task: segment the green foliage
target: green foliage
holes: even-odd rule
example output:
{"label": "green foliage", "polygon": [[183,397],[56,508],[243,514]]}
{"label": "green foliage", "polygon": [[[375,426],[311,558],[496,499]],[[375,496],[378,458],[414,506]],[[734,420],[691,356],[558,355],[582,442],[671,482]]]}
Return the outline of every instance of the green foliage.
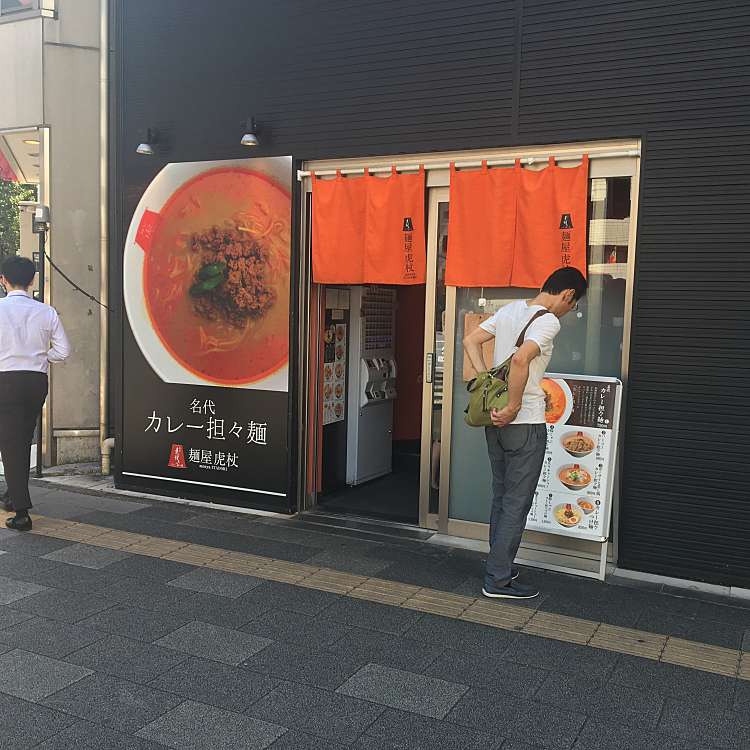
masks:
{"label": "green foliage", "polygon": [[36,201],[36,187],[32,185],[26,185],[0,180],[0,260],[9,255],[14,254],[19,250],[20,242],[20,234],[18,208],[19,201]]}

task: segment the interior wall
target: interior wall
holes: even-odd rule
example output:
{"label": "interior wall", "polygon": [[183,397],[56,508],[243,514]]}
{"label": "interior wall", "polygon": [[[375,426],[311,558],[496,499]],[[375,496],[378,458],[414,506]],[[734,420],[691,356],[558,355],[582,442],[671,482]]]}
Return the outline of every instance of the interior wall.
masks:
{"label": "interior wall", "polygon": [[423,378],[425,285],[397,287],[397,300],[395,356],[398,369],[397,382],[398,396],[394,403],[394,416],[393,437],[394,441],[415,441],[421,438],[421,422]]}

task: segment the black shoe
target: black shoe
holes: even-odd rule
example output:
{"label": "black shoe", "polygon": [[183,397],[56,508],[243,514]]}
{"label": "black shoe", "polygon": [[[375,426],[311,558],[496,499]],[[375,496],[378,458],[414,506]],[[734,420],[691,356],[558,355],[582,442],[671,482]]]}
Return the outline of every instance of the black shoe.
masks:
{"label": "black shoe", "polygon": [[519,577],[520,573],[520,571],[518,568],[512,567],[511,581],[515,581]]}
{"label": "black shoe", "polygon": [[7,528],[18,531],[30,531],[32,528],[32,521],[29,515],[25,515],[23,516],[17,515],[7,519],[6,524]]}
{"label": "black shoe", "polygon": [[485,597],[492,598],[519,599],[530,599],[538,596],[539,591],[531,587],[512,582],[503,587],[494,587],[487,584],[482,588],[482,593]]}

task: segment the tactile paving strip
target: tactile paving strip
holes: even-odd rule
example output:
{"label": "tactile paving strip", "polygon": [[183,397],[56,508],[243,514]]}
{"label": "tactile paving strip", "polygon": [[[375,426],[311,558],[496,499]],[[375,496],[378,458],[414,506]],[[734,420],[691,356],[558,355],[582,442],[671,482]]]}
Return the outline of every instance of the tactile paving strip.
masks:
{"label": "tactile paving strip", "polygon": [[[143,555],[331,592],[347,596],[527,634],[640,657],[750,681],[750,653],[633,629],[619,627],[594,621],[539,611],[519,605],[474,598],[402,583],[244,553],[99,527],[60,519],[33,516],[35,534]],[[0,522],[9,515],[0,512]]]}

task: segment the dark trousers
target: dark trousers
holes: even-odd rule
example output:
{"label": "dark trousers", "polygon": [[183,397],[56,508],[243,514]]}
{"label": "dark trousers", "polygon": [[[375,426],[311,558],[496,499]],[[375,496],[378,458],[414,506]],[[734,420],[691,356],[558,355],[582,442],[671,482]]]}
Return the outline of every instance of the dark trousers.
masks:
{"label": "dark trousers", "polygon": [[31,501],[28,487],[31,447],[34,436],[35,426],[48,391],[48,381],[46,373],[14,371],[12,372],[0,372],[0,448],[9,498],[17,511],[31,509]]}
{"label": "dark trousers", "polygon": [[502,428],[486,427],[486,437],[492,472],[493,492],[490,525],[490,553],[487,560],[485,584],[501,588],[511,581],[511,568],[519,547],[528,514],[532,504],[544,460],[547,437],[545,424],[512,424]]}

